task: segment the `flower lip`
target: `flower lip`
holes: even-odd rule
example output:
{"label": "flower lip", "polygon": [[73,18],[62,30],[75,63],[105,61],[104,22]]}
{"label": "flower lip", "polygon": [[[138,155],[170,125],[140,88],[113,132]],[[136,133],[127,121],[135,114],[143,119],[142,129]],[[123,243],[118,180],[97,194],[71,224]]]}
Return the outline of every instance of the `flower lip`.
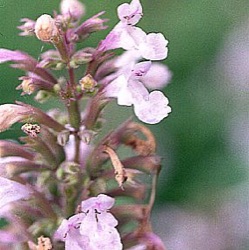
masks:
{"label": "flower lip", "polygon": [[139,0],[134,0],[129,4],[125,3],[119,6],[117,10],[119,19],[124,23],[128,25],[134,25],[139,22],[143,14],[142,12],[142,8],[141,4]]}

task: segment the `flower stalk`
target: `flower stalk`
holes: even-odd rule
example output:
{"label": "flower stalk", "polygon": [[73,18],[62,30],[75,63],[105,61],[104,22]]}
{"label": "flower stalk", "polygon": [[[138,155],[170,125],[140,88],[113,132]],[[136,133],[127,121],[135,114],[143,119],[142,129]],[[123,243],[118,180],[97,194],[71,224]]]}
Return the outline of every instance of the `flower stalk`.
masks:
{"label": "flower stalk", "polygon": [[[23,136],[18,139],[22,143],[0,140],[0,183],[2,187],[0,201],[1,215],[9,222],[8,227],[1,229],[8,234],[8,242],[0,242],[0,248],[6,249],[13,246],[23,249],[39,250],[62,249],[70,250],[91,249],[112,249],[116,250],[143,249],[165,249],[160,239],[153,233],[150,218],[156,195],[156,187],[161,166],[161,158],[156,153],[156,140],[152,133],[145,125],[135,122],[131,118],[101,138],[106,109],[109,103],[116,100],[118,105],[132,107],[137,118],[144,123],[153,124],[161,122],[171,111],[167,98],[159,89],[165,86],[172,75],[165,65],[155,62],[166,58],[168,53],[168,42],[161,33],[147,33],[136,25],[143,16],[142,6],[139,0],[133,0],[118,7],[117,12],[119,22],[97,46],[77,49],[76,43],[80,43],[95,33],[108,28],[105,24],[108,20],[103,18],[104,11],[82,22],[85,12],[85,6],[78,0],[61,0],[60,12],[53,15],[43,14],[36,21],[26,18],[22,19],[23,24],[18,27],[21,31],[21,36],[34,36],[42,42],[50,44],[53,48],[38,56],[39,62],[24,52],[0,49],[0,63],[13,61],[12,67],[22,69],[26,74],[19,79],[23,81],[16,89],[22,91],[20,95],[27,95],[42,104],[52,97],[60,104],[59,108],[46,111],[31,105],[20,102],[0,105],[0,132],[7,130],[15,123],[20,123]],[[123,55],[116,55],[115,49],[124,49]],[[128,157],[121,153],[123,149],[131,153]],[[84,73],[78,78],[77,68]],[[20,230],[13,230],[15,222]]]}

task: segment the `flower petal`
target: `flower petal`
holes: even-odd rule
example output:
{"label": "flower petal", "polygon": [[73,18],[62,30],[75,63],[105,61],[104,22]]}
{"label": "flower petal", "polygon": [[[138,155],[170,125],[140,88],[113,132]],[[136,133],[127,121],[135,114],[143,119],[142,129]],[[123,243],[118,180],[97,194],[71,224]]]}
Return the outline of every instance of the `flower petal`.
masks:
{"label": "flower petal", "polygon": [[31,195],[32,191],[31,189],[26,186],[17,182],[10,180],[6,178],[0,177],[0,187],[1,185],[0,194],[0,208],[11,202],[27,198]]}
{"label": "flower petal", "polygon": [[134,104],[134,111],[139,120],[149,124],[154,124],[158,123],[163,119],[168,116],[168,115],[171,111],[171,109],[168,105],[168,101],[167,97],[164,96],[162,92],[158,91],[154,91],[149,94],[149,99],[142,102],[138,102]]}

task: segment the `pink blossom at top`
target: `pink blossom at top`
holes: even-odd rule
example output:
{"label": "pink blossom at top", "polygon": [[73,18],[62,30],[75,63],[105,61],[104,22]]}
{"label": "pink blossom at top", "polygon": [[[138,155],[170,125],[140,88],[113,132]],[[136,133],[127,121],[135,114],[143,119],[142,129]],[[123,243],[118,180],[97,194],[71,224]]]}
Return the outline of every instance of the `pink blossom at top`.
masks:
{"label": "pink blossom at top", "polygon": [[80,1],[76,0],[62,0],[60,6],[60,10],[63,16],[64,15],[68,17],[71,17],[75,19],[80,19],[85,13],[85,7]]}
{"label": "pink blossom at top", "polygon": [[143,58],[149,60],[162,60],[166,58],[168,54],[168,47],[167,49],[168,42],[165,38],[162,33],[151,33],[147,34],[140,28],[132,26],[126,25],[120,22],[114,28],[107,36],[105,40],[102,41],[99,47],[99,50],[109,50],[119,48],[123,48],[124,50],[133,51],[134,57],[138,57]]}
{"label": "pink blossom at top", "polygon": [[10,180],[6,178],[0,177],[0,187],[1,185],[0,194],[0,207],[2,207],[11,202],[23,199],[29,198],[32,193],[32,191],[29,187],[14,181]]}
{"label": "pink blossom at top", "polygon": [[120,21],[128,25],[134,25],[139,22],[143,14],[142,10],[142,6],[139,0],[132,0],[130,4],[126,3],[120,5],[117,10]]}

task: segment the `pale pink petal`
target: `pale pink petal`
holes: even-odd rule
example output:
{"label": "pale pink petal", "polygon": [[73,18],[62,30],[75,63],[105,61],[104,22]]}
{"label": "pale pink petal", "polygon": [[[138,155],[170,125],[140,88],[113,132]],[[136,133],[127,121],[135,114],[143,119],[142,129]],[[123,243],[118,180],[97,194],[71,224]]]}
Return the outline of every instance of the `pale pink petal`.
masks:
{"label": "pale pink petal", "polygon": [[95,210],[95,209],[100,212],[103,211],[107,211],[105,210],[109,209],[113,206],[115,201],[114,198],[108,196],[103,194],[101,194],[96,197],[92,197],[84,201],[82,201],[81,206],[82,211]]}
{"label": "pale pink petal", "polygon": [[59,240],[64,241],[69,230],[69,224],[68,220],[64,219],[63,219],[59,227],[56,231],[54,235],[54,239],[57,240]]}
{"label": "pale pink petal", "polygon": [[26,186],[17,182],[10,180],[6,178],[0,177],[0,187],[1,185],[0,194],[0,208],[11,202],[16,201],[21,199],[25,199],[29,198],[32,193],[32,190]]}
{"label": "pale pink petal", "polygon": [[76,19],[80,19],[85,13],[85,7],[80,1],[76,0],[62,0],[60,6],[61,13],[66,16],[75,18]]}
{"label": "pale pink petal", "polygon": [[24,53],[25,52],[18,51],[14,51],[6,49],[2,49],[4,48],[0,49],[0,63],[2,63],[10,61],[16,61],[14,62],[24,61],[31,58],[30,57],[30,56]]}
{"label": "pale pink petal", "polygon": [[141,54],[142,57],[149,60],[162,60],[166,58],[168,53],[168,48],[166,47],[168,43],[168,42],[163,35],[164,34],[158,33],[151,33],[146,36],[146,42],[144,43],[140,43],[139,46],[139,50]]}
{"label": "pale pink petal", "polygon": [[26,110],[27,109],[18,105],[12,104],[2,104],[4,105],[0,105],[0,131],[3,131],[7,129],[13,124],[21,120],[26,116],[27,118],[27,115],[23,115],[25,114],[21,113],[22,111],[25,112]]}
{"label": "pale pink petal", "polygon": [[171,111],[171,109],[168,105],[168,101],[167,97],[164,96],[162,92],[158,91],[154,91],[150,93],[149,98],[150,99],[143,101],[145,102],[140,102],[134,103],[134,111],[139,120],[149,124],[154,124],[158,123],[163,119],[168,116],[168,115]]}
{"label": "pale pink petal", "polygon": [[132,97],[132,104],[137,103],[144,102],[144,100],[148,100],[149,96],[149,92],[148,91],[140,81],[130,79],[128,85],[128,89]]}
{"label": "pale pink petal", "polygon": [[[27,238],[20,236],[22,235],[18,235],[12,232],[1,230],[0,229],[0,234],[1,244],[10,244],[14,244],[19,242],[23,242],[28,239],[25,239]],[[1,246],[0,244],[0,249],[3,249],[5,248],[1,248]],[[7,248],[6,248],[5,249],[9,249]]]}
{"label": "pale pink petal", "polygon": [[131,106],[132,104],[132,97],[130,92],[128,88],[127,87],[128,83],[126,77],[123,75],[121,75],[118,77],[109,84],[107,86],[105,89],[105,95],[108,97],[113,97],[119,99],[117,100],[119,105]]}
{"label": "pale pink petal", "polygon": [[139,22],[143,14],[142,11],[142,6],[139,0],[132,0],[131,4],[125,3],[119,6],[117,10],[119,19],[124,23],[127,25],[134,25]]}
{"label": "pale pink petal", "polygon": [[155,89],[160,89],[164,88],[168,84],[171,79],[172,75],[171,71],[169,70],[167,66],[159,63],[152,63],[150,68],[148,72],[143,76],[140,79],[140,80],[147,88],[152,90]]}
{"label": "pale pink petal", "polygon": [[147,73],[150,69],[151,65],[151,62],[149,61],[144,61],[146,62],[142,62],[135,64],[132,70],[132,77],[136,78],[134,79],[139,79],[147,74]]}

